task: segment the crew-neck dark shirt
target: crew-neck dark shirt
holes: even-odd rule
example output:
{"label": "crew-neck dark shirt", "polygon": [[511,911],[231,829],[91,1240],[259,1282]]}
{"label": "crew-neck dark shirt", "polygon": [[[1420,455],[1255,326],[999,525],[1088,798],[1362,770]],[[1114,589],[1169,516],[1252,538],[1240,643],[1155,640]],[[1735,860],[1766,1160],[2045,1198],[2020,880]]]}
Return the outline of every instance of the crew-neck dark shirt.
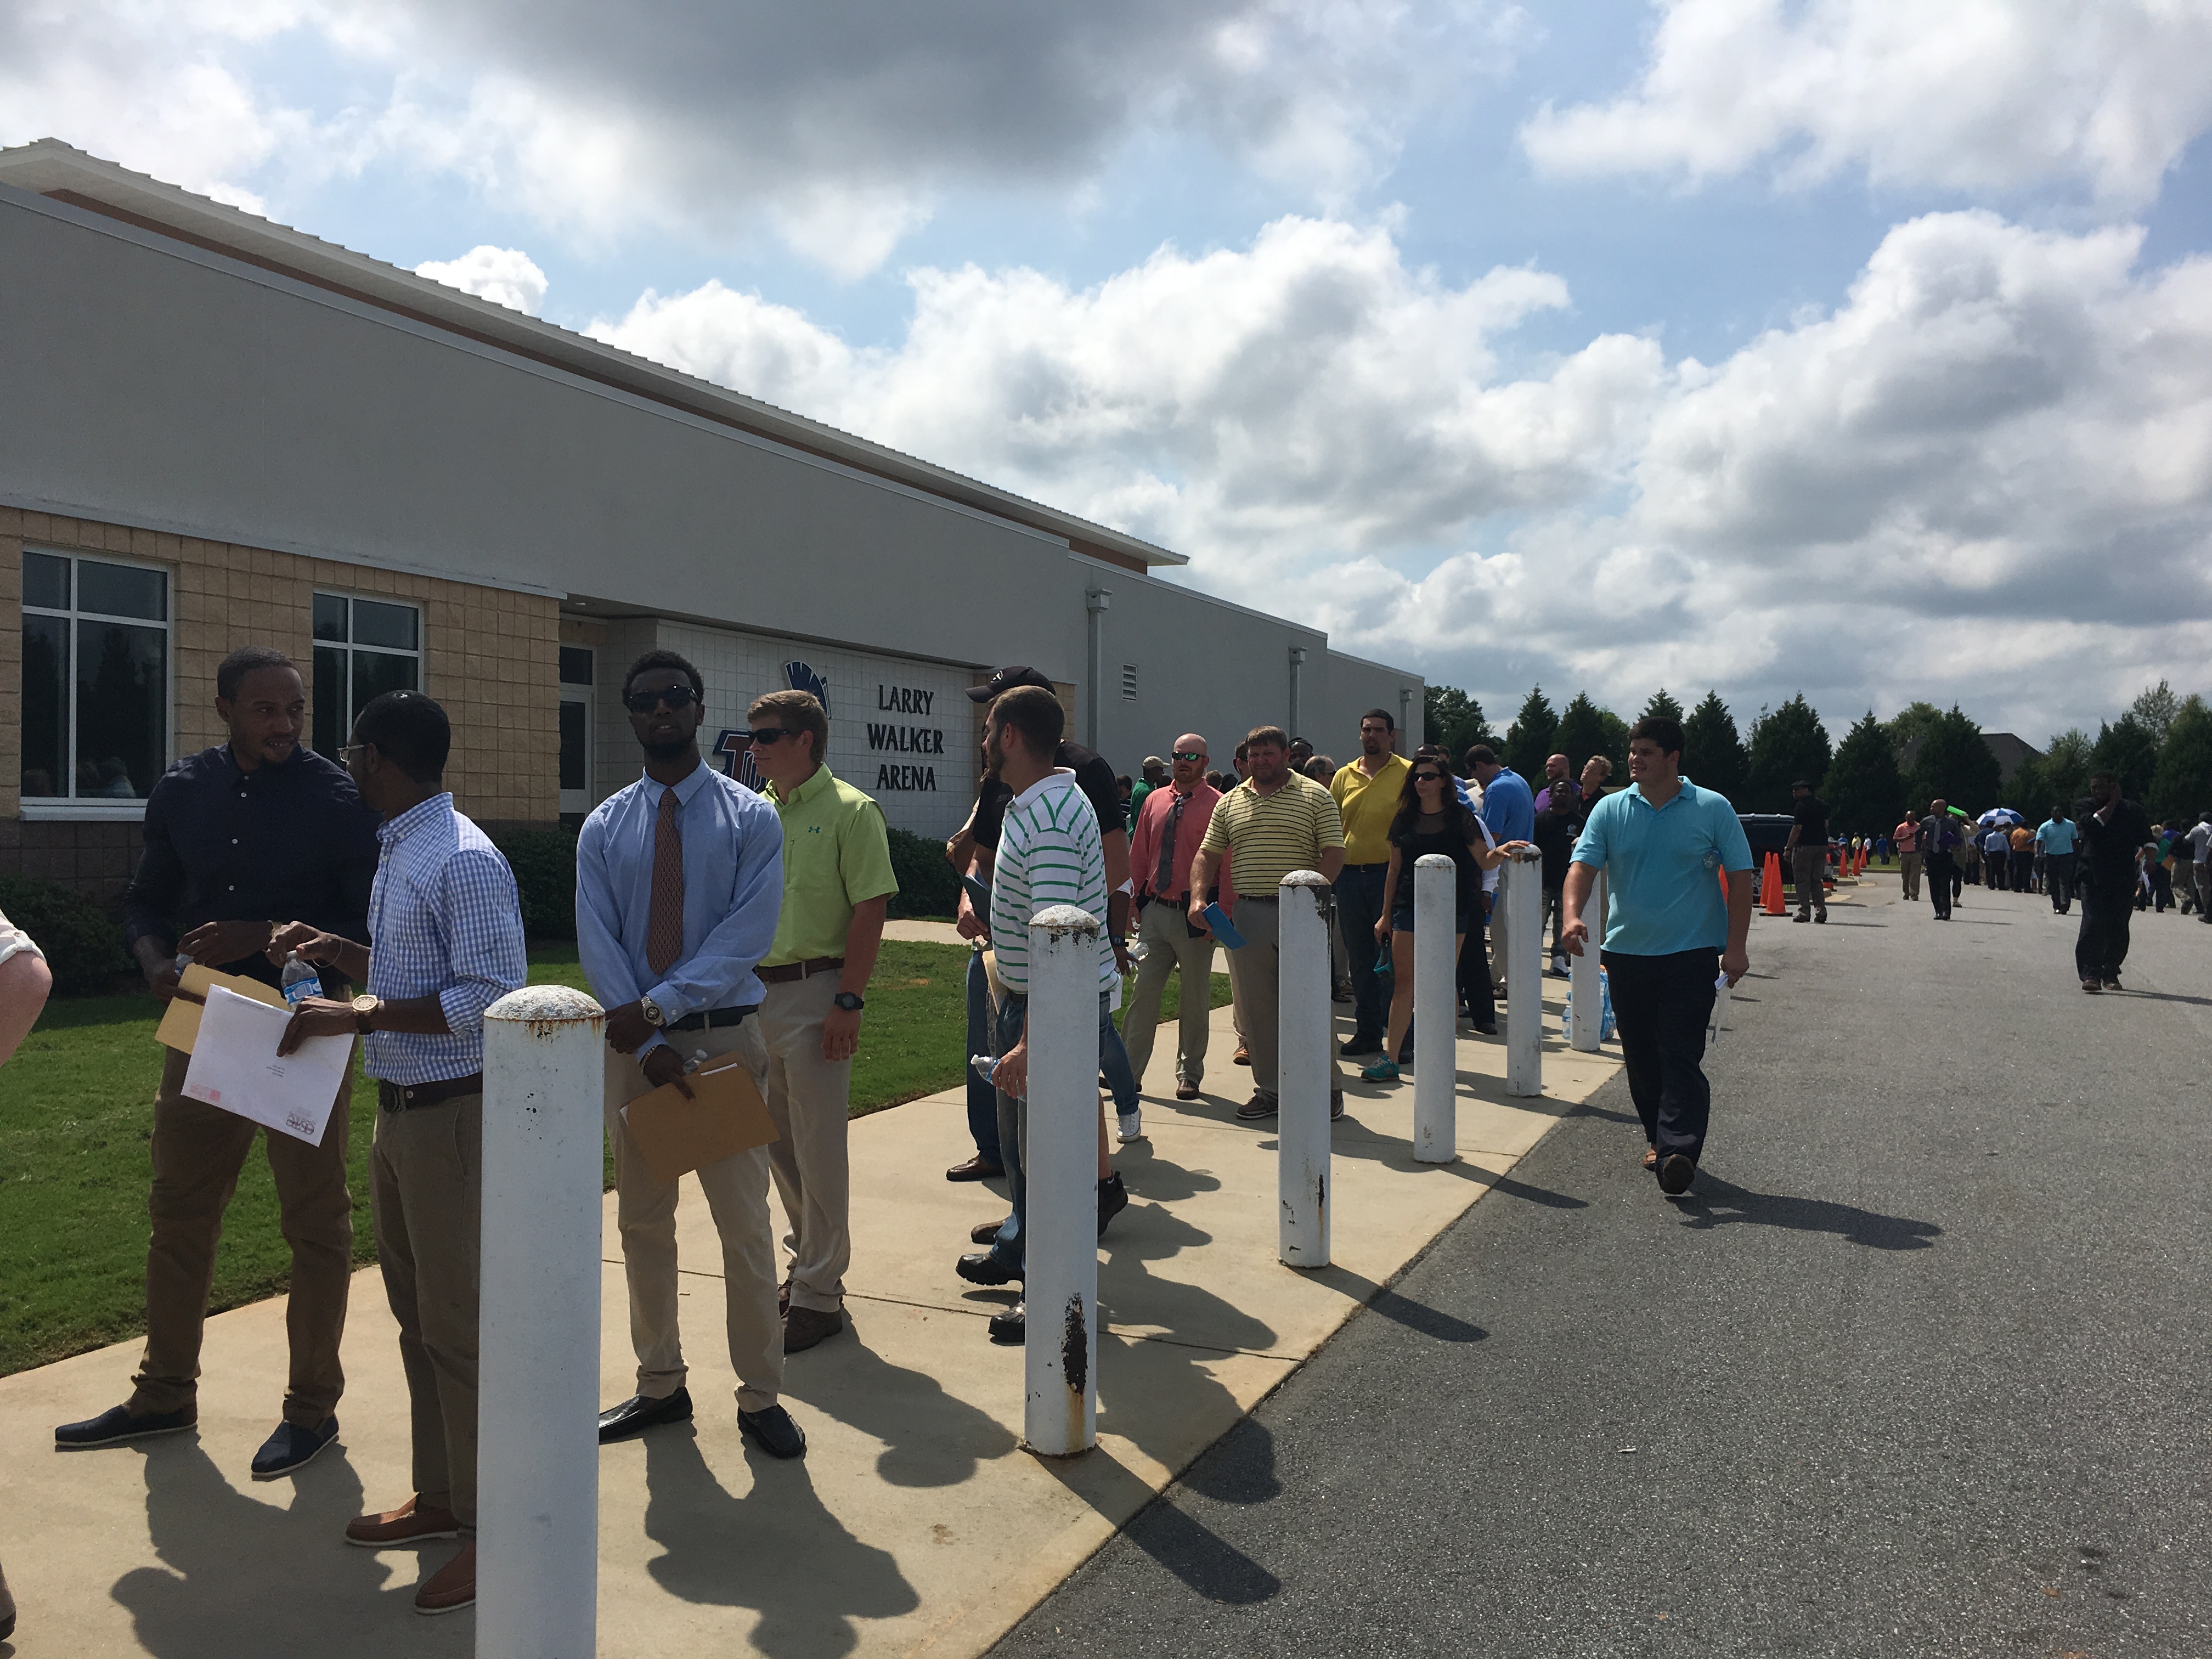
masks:
{"label": "crew-neck dark shirt", "polygon": [[[1063,740],[1055,752],[1055,765],[1073,769],[1077,784],[1094,808],[1102,839],[1108,833],[1126,829],[1124,810],[1118,793],[1116,778],[1110,766],[1100,757],[1082,744]],[[986,777],[980,786],[974,825],[975,839],[979,846],[995,852],[999,845],[1004,813],[1012,799],[1012,791],[1000,780]]]}
{"label": "crew-neck dark shirt", "polygon": [[1392,836],[1391,842],[1401,855],[1401,868],[1393,899],[1394,912],[1404,912],[1413,908],[1415,865],[1421,857],[1437,854],[1451,858],[1456,866],[1455,908],[1463,916],[1481,889],[1482,872],[1469,850],[1468,834],[1480,839],[1481,830],[1462,823],[1455,799],[1452,810],[1440,815],[1441,822],[1425,830],[1421,816],[1416,814],[1403,833]]}
{"label": "crew-neck dark shirt", "polygon": [[1536,812],[1533,839],[1542,855],[1542,884],[1547,890],[1562,889],[1571,857],[1572,848],[1586,816],[1581,801],[1566,800]]}
{"label": "crew-neck dark shirt", "polygon": [[[181,935],[211,920],[301,921],[349,939],[368,943],[366,915],[379,856],[378,816],[363,804],[349,775],[332,761],[303,746],[284,763],[240,772],[226,743],[179,760],[157,781],[146,804],[142,862],[124,897],[126,939],[154,937],[172,951]],[[274,985],[280,979],[277,969],[257,953],[222,970]]]}
{"label": "crew-neck dark shirt", "polygon": [[1793,814],[1793,822],[1799,828],[1798,848],[1824,847],[1827,840],[1828,808],[1817,796],[1808,794],[1805,799],[1796,804]]}
{"label": "crew-neck dark shirt", "polygon": [[2154,839],[2150,823],[2143,808],[2138,804],[2124,799],[2114,810],[2110,823],[2098,821],[2094,804],[2085,800],[2078,806],[2075,828],[2082,871],[2099,888],[2112,893],[2124,893],[2132,889],[2136,880],[2138,852]]}

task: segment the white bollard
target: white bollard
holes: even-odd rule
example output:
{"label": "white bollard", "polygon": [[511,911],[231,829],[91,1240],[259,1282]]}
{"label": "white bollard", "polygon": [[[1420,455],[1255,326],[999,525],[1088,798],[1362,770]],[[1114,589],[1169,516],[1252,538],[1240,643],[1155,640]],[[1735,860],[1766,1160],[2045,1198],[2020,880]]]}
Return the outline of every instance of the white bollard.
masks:
{"label": "white bollard", "polygon": [[1330,1106],[1333,1034],[1328,913],[1334,902],[1331,885],[1315,871],[1293,871],[1279,885],[1279,1042],[1278,1046],[1279,1257],[1285,1264],[1300,1268],[1330,1265]]}
{"label": "white bollard", "polygon": [[1601,1044],[1603,992],[1601,986],[1600,954],[1605,933],[1607,885],[1605,872],[1600,871],[1595,876],[1590,896],[1581,914],[1589,931],[1583,955],[1570,957],[1571,994],[1575,1014],[1570,1046],[1578,1052],[1597,1052]]}
{"label": "white bollard", "polygon": [[1022,1153],[1026,1180],[1025,1258],[1024,1438],[1030,1451],[1056,1457],[1082,1453],[1096,1443],[1097,1255],[1097,1156],[1101,922],[1078,907],[1061,905],[1041,910],[1030,921],[1026,1133]]}
{"label": "white bollard", "polygon": [[1413,1154],[1418,1162],[1445,1164],[1455,1160],[1455,892],[1457,867],[1451,857],[1431,854],[1417,860],[1413,876],[1415,922],[1413,975],[1414,1063]]}
{"label": "white bollard", "polygon": [[1541,924],[1541,854],[1534,848],[1512,854],[1502,879],[1507,916],[1507,1095],[1532,1097],[1541,1094],[1541,979],[1544,949]]}
{"label": "white bollard", "polygon": [[476,1651],[479,1659],[589,1659],[595,1654],[602,1227],[604,1012],[587,994],[562,987],[528,987],[498,1000],[484,1015],[479,1344],[479,1547]]}

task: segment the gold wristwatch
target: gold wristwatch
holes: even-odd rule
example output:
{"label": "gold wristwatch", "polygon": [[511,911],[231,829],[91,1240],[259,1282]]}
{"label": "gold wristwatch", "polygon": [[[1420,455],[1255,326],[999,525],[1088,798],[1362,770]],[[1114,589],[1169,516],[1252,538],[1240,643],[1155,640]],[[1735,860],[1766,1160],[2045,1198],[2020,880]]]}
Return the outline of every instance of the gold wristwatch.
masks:
{"label": "gold wristwatch", "polygon": [[366,1036],[371,1030],[370,1022],[383,1006],[382,1000],[373,994],[363,994],[354,996],[350,1005],[354,1012],[358,1032]]}

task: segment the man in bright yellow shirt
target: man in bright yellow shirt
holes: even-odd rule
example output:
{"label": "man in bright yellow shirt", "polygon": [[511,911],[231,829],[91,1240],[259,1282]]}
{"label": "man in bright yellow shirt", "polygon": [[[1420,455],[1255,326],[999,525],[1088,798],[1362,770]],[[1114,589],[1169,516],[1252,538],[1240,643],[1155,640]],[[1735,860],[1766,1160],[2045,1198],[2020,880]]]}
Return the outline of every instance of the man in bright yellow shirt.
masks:
{"label": "man in bright yellow shirt", "polygon": [[765,991],[757,1018],[769,1053],[767,1103],[780,1137],[769,1149],[775,1179],[792,1228],[783,1243],[792,1256],[783,1289],[784,1351],[799,1352],[842,1330],[842,1276],[851,1254],[848,1140],[850,1077],[867,986],[878,951],[890,896],[896,891],[883,811],[872,799],[836,777],[820,758],[827,737],[827,711],[811,693],[790,690],[762,696],[749,709],[751,754],[785,830],[782,907],[771,949],[756,970]]}
{"label": "man in bright yellow shirt", "polygon": [[1389,832],[1406,786],[1409,763],[1395,751],[1395,720],[1379,707],[1361,716],[1359,757],[1337,771],[1328,788],[1342,817],[1345,864],[1334,885],[1338,918],[1353,989],[1356,1028],[1340,1050],[1344,1057],[1382,1054],[1386,1013],[1391,1000],[1394,982],[1389,972],[1376,972],[1380,947],[1376,936],[1391,850]]}

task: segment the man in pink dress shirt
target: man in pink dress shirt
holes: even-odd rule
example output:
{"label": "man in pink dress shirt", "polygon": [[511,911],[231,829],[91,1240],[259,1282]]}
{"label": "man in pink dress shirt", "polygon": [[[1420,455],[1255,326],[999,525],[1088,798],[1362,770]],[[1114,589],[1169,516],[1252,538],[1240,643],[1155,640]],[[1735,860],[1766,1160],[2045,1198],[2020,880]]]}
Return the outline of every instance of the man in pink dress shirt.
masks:
{"label": "man in pink dress shirt", "polygon": [[[1192,865],[1220,793],[1205,781],[1209,755],[1204,737],[1187,732],[1174,744],[1170,784],[1148,793],[1139,812],[1131,845],[1130,866],[1139,909],[1136,935],[1142,954],[1123,1018],[1123,1038],[1133,1072],[1141,1087],[1152,1048],[1161,997],[1170,969],[1180,969],[1181,989],[1176,1098],[1198,1098],[1209,1035],[1213,939],[1209,933],[1193,930],[1186,915]],[[1225,909],[1232,892],[1225,858],[1218,883]]]}

